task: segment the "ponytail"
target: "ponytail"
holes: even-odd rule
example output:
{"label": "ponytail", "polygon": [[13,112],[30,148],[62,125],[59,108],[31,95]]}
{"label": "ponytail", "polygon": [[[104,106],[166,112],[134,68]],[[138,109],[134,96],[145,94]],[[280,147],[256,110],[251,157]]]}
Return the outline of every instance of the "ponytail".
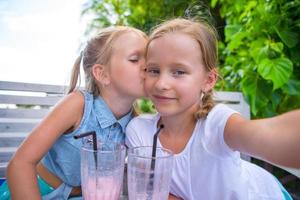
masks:
{"label": "ponytail", "polygon": [[67,93],[68,94],[74,91],[77,85],[78,77],[79,79],[79,86],[80,84],[80,66],[82,61],[83,53],[84,52],[81,52],[79,57],[76,60],[72,69],[72,70],[69,86]]}
{"label": "ponytail", "polygon": [[215,101],[213,99],[213,90],[211,90],[205,93],[204,94],[201,100],[201,102],[198,109],[195,114],[195,118],[198,119],[206,118],[208,114],[214,106],[215,105]]}

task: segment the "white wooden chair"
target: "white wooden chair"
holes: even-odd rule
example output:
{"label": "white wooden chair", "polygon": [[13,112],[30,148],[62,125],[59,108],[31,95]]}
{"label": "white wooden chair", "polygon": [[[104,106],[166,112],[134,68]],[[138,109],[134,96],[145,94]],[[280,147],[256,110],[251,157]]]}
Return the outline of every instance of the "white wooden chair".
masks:
{"label": "white wooden chair", "polygon": [[[66,88],[65,86],[40,84],[27,83],[0,81],[0,178],[5,178],[5,170],[9,160],[25,137],[29,134],[32,129],[51,109],[62,97]],[[224,103],[241,113],[245,118],[250,119],[250,107],[244,99],[242,93],[238,92],[215,92],[215,100],[219,103]],[[278,166],[280,167],[300,178],[300,169],[294,169]],[[250,156],[243,155],[244,159],[249,160]]]}
{"label": "white wooden chair", "polygon": [[0,81],[0,178],[5,178],[5,170],[9,160],[20,144],[33,128],[50,110],[62,97],[64,92],[64,86],[47,85],[41,84],[22,83],[14,82]]}

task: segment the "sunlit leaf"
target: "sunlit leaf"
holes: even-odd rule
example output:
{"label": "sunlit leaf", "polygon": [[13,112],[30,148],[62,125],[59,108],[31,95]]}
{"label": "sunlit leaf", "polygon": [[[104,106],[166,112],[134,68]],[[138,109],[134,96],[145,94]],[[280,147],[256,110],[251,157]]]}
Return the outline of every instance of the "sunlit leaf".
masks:
{"label": "sunlit leaf", "polygon": [[228,41],[237,33],[240,31],[241,27],[240,25],[227,25],[225,28],[224,32],[225,34],[225,40]]}
{"label": "sunlit leaf", "polygon": [[285,58],[278,58],[276,59],[271,60],[269,59],[265,59],[260,62],[258,66],[258,71],[261,76],[267,80],[271,80],[273,83],[273,88],[274,90],[281,87],[283,85],[287,82],[292,72],[293,68],[293,64],[289,59]]}

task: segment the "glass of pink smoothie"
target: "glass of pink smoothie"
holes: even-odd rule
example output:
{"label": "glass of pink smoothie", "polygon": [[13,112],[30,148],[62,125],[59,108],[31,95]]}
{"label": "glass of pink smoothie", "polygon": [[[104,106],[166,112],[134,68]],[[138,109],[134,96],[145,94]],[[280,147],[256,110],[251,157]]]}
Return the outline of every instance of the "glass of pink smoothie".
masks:
{"label": "glass of pink smoothie", "polygon": [[124,145],[112,143],[106,144],[98,144],[98,149],[94,152],[92,144],[85,143],[81,150],[81,184],[83,196],[84,200],[119,200],[122,190],[124,167],[126,149]]}
{"label": "glass of pink smoothie", "polygon": [[164,148],[156,147],[156,156],[154,159],[152,156],[152,146],[144,146],[132,148],[128,150],[128,190],[129,200],[167,200],[169,193],[169,187],[171,179],[173,163],[173,153],[169,150]]}

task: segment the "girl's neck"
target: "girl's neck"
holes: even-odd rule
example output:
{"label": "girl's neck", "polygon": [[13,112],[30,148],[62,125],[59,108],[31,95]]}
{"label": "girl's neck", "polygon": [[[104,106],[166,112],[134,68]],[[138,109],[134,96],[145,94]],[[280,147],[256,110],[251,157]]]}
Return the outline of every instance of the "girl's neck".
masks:
{"label": "girl's neck", "polygon": [[164,132],[169,135],[171,136],[171,135],[175,137],[181,135],[185,132],[185,130],[189,129],[189,127],[194,127],[196,121],[194,117],[194,116],[190,116],[186,117],[161,117],[159,124],[164,124]]}
{"label": "girl's neck", "polygon": [[134,99],[130,99],[122,98],[119,97],[114,95],[102,94],[101,96],[105,101],[108,106],[116,118],[116,119],[120,119],[121,118],[125,115],[132,109],[132,104],[133,106]]}
{"label": "girl's neck", "polygon": [[195,126],[197,121],[194,116],[193,113],[194,108],[189,111],[175,116],[162,116],[158,123],[159,124],[164,124],[164,127],[159,136],[159,139],[162,146],[173,151],[176,155],[177,154],[183,151],[188,143],[194,131]]}
{"label": "girl's neck", "polygon": [[194,130],[196,123],[196,119],[192,116],[189,118],[177,118],[177,120],[168,118],[161,118],[161,123],[165,125],[159,137],[160,142],[163,147],[169,149],[176,154],[178,154],[184,150],[190,139],[194,131]]}
{"label": "girl's neck", "polygon": [[197,105],[194,105],[188,110],[179,114],[170,116],[161,116],[161,117],[158,123],[160,124],[164,124],[165,129],[164,127],[165,132],[168,132],[174,136],[182,134],[188,127],[194,127],[196,123],[197,119],[196,121],[194,114],[197,108]]}

